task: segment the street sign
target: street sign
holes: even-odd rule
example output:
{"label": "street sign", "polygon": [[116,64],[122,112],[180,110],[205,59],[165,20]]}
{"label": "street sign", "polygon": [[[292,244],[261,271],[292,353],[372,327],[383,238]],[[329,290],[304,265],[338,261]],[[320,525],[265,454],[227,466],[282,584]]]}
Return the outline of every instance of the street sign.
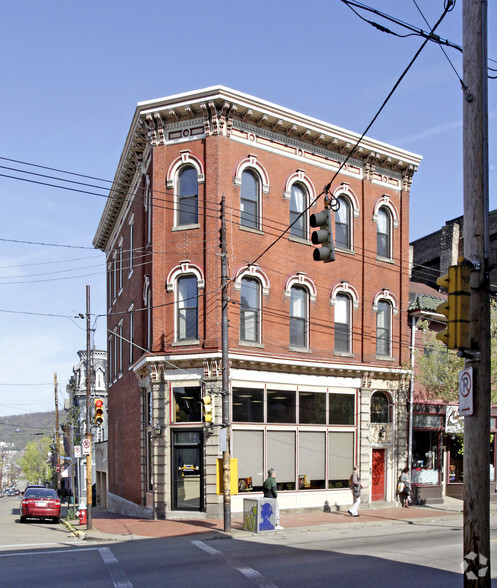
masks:
{"label": "street sign", "polygon": [[75,447],[74,445],[74,457],[77,458],[81,458],[82,452],[81,447],[80,445],[76,445]]}
{"label": "street sign", "polygon": [[84,439],[82,443],[82,451],[83,455],[90,455],[91,443],[89,439]]}
{"label": "street sign", "polygon": [[469,416],[473,415],[473,368],[469,367],[459,372],[459,412],[461,416]]}

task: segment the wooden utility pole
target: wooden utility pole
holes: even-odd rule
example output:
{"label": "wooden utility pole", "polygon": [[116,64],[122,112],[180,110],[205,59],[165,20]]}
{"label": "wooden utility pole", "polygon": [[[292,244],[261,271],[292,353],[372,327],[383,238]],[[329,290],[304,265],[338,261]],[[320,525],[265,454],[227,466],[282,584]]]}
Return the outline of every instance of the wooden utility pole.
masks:
{"label": "wooden utility pole", "polygon": [[60,490],[61,484],[61,475],[60,468],[61,470],[60,459],[61,454],[60,445],[59,418],[58,403],[58,394],[57,375],[58,374],[54,373],[54,383],[55,405],[55,453],[56,475],[56,479],[57,481],[56,486],[57,490]]}
{"label": "wooden utility pole", "polygon": [[223,195],[221,205],[221,275],[222,297],[222,426],[226,431],[226,444],[223,454],[223,504],[224,532],[231,532],[231,495],[230,448],[230,433],[229,410],[230,406],[229,385],[229,358],[228,351],[229,347],[228,328],[228,295],[227,288],[228,284],[227,271],[226,221],[225,220],[225,198]]}
{"label": "wooden utility pole", "polygon": [[473,367],[473,416],[465,416],[464,431],[464,586],[490,586],[490,542],[489,519],[490,483],[489,475],[490,451],[490,304],[488,286],[489,247],[488,224],[488,109],[487,86],[487,5],[485,0],[463,0],[463,78],[466,88],[463,105],[464,208],[464,257],[474,264],[471,274],[471,305],[470,316],[472,340],[472,351],[466,354],[466,367]]}
{"label": "wooden utility pole", "polygon": [[90,312],[90,287],[88,284],[86,287],[86,364],[86,439],[89,444],[89,452],[86,458],[87,492],[87,530],[92,529],[92,447],[91,424],[91,345]]}

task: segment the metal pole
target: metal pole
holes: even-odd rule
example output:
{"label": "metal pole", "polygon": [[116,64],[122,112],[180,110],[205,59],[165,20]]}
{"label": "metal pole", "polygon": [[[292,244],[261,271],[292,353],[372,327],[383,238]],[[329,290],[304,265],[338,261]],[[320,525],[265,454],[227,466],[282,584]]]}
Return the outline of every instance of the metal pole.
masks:
{"label": "metal pole", "polygon": [[56,432],[55,445],[55,453],[56,475],[56,488],[58,492],[61,486],[60,477],[60,471],[61,467],[60,462],[60,457],[61,453],[60,448],[59,416],[58,407],[58,396],[57,375],[58,374],[54,373],[54,383],[55,405],[55,428]]}
{"label": "metal pole", "polygon": [[473,416],[465,416],[464,431],[464,567],[464,586],[490,586],[490,534],[489,525],[490,477],[489,473],[490,453],[490,306],[487,278],[489,242],[488,231],[488,119],[487,78],[487,3],[483,0],[463,0],[463,77],[466,88],[463,104],[464,201],[464,257],[475,264],[471,276],[471,305],[470,316],[472,340],[472,351],[481,353],[481,358],[475,357],[466,360],[466,367],[473,367]]}
{"label": "metal pole", "polygon": [[92,530],[92,448],[91,425],[91,361],[90,357],[91,353],[90,328],[90,286],[86,285],[86,328],[87,332],[86,359],[86,438],[89,442],[89,453],[86,458],[87,493],[87,530]]}
{"label": "metal pole", "polygon": [[230,463],[230,440],[231,434],[229,418],[230,399],[229,392],[229,357],[228,350],[229,346],[228,329],[228,296],[227,287],[228,283],[227,272],[227,257],[226,234],[225,209],[225,198],[223,195],[221,203],[221,274],[222,296],[222,425],[226,430],[226,446],[223,452],[223,497],[224,531],[231,532],[231,491],[230,484],[231,480]]}

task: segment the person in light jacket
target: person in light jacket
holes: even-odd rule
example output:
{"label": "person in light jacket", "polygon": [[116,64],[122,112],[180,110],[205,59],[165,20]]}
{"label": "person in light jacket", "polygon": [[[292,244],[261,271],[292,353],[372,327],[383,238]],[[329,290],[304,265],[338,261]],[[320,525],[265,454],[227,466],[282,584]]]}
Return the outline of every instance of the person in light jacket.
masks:
{"label": "person in light jacket", "polygon": [[349,482],[349,486],[351,490],[353,499],[353,503],[352,507],[348,510],[348,514],[355,517],[361,516],[358,513],[358,509],[361,501],[360,494],[363,487],[361,483],[359,474],[359,470],[358,466],[354,466],[353,471],[350,477]]}

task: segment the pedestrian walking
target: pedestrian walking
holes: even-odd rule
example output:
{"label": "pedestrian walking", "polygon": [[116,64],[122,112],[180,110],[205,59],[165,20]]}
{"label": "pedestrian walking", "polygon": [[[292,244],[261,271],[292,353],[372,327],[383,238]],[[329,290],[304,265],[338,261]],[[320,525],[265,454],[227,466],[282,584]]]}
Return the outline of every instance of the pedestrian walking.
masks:
{"label": "pedestrian walking", "polygon": [[275,470],[272,468],[268,470],[268,476],[263,485],[263,489],[264,497],[269,498],[275,498],[275,529],[279,530],[284,528],[280,524],[280,511],[278,502],[277,497],[278,493],[277,490],[277,486],[275,477]]}
{"label": "pedestrian walking", "polygon": [[361,500],[361,490],[363,487],[360,480],[359,471],[359,467],[354,465],[353,471],[350,477],[349,482],[349,486],[351,490],[353,498],[353,503],[352,507],[348,510],[348,514],[355,517],[361,516],[358,514],[358,510]]}
{"label": "pedestrian walking", "polygon": [[406,466],[403,470],[400,476],[398,490],[399,488],[399,495],[402,507],[408,508],[409,507],[411,488],[409,472],[409,467]]}

